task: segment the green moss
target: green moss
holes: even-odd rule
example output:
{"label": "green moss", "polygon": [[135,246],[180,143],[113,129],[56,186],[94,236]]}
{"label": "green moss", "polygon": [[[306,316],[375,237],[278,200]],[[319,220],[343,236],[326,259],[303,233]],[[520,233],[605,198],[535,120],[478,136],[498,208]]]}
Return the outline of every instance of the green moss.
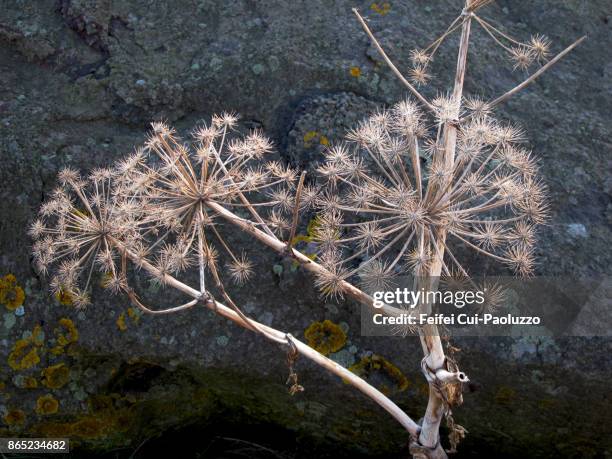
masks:
{"label": "green moss", "polygon": [[325,320],[322,322],[314,322],[305,330],[304,334],[308,345],[319,352],[324,355],[339,351],[345,345],[347,338],[345,333],[340,326],[329,320]]}

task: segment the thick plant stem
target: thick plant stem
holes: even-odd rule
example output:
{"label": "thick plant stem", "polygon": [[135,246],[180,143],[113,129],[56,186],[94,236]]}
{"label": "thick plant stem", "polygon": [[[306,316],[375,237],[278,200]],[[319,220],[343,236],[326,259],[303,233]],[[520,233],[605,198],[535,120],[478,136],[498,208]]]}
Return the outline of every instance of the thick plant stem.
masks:
{"label": "thick plant stem", "polygon": [[[215,202],[206,202],[208,208],[232,224],[236,225],[280,254],[287,254],[287,244],[278,239],[267,234],[257,228],[251,221],[243,219],[221,205]],[[373,307],[374,301],[372,297],[348,282],[342,281],[342,289],[345,294],[353,298],[363,304]],[[291,253],[295,260],[307,270],[315,274],[319,272],[324,271],[323,267],[300,252],[292,248]],[[398,316],[406,312],[401,309],[387,305],[383,305],[380,309],[380,312],[390,316]]]}
{"label": "thick plant stem", "polygon": [[[202,304],[218,314],[249,330],[253,330],[253,326],[263,331],[265,336],[275,342],[294,346],[298,353],[343,379],[342,380],[356,388],[384,409],[394,418],[413,436],[418,435],[420,427],[402,410],[392,401],[377,389],[350,371],[289,334],[283,332],[250,319],[246,319],[239,314],[235,310],[216,301],[206,301],[201,292],[187,285],[170,275],[164,273],[163,278],[164,283],[196,299],[179,308],[184,309],[198,304]],[[149,272],[157,277],[160,276],[159,270],[146,260],[133,253],[118,240],[112,240],[119,251],[132,261],[136,266]],[[139,303],[135,304],[148,313],[155,313]]]}
{"label": "thick plant stem", "polygon": [[[420,444],[430,450],[429,458],[445,458],[446,454],[440,444],[439,428],[445,412],[445,403],[437,389],[430,383],[428,404],[418,439]],[[434,371],[444,366],[446,359],[437,327],[433,325],[423,326],[421,337],[427,366]],[[470,12],[464,22],[462,28],[453,93],[453,100],[460,104],[463,92],[463,87],[467,62],[467,55],[471,24]],[[422,280],[424,289],[435,291],[438,287],[438,280],[442,270],[443,258],[446,236],[445,231],[440,229],[437,236],[437,247],[432,251],[435,255],[428,271],[428,276]],[[452,170],[455,157],[457,134],[457,129],[455,125],[447,122],[444,127],[444,139],[443,160],[447,167]],[[469,10],[471,0],[466,0],[465,11]],[[445,187],[441,187],[439,191],[443,191]]]}

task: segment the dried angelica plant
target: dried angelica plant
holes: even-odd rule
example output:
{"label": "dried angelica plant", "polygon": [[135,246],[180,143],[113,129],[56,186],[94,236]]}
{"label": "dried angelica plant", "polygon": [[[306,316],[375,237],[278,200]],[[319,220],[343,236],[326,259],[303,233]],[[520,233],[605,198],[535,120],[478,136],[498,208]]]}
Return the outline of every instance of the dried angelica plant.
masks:
{"label": "dried angelica plant", "polygon": [[[468,276],[467,270],[451,248],[451,239],[509,266],[517,274],[526,276],[532,273],[536,226],[544,221],[547,215],[546,190],[537,176],[537,165],[530,152],[523,146],[524,136],[520,129],[495,120],[484,102],[470,98],[466,104],[470,116],[458,131],[455,162],[447,164],[440,153],[443,148],[441,142],[444,123],[460,117],[458,104],[444,96],[431,102],[438,110],[436,116],[428,121],[415,102],[405,100],[368,118],[347,135],[349,142],[328,150],[325,163],[318,170],[326,183],[327,192],[317,199],[323,213],[315,236],[322,250],[321,261],[326,270],[318,275],[318,283],[326,295],[343,295],[340,281],[358,279],[367,290],[381,290],[392,284],[393,278],[410,274],[425,276],[436,255],[441,260],[443,276]],[[428,165],[422,169],[422,154],[430,158]],[[449,237],[438,241],[442,230]]]}
{"label": "dried angelica plant", "polygon": [[[143,248],[157,269],[155,275],[161,283],[166,273],[176,275],[194,266],[199,270],[200,291],[206,295],[212,287],[218,289],[228,302],[228,297],[224,287],[224,273],[237,285],[246,282],[252,273],[253,265],[245,253],[239,251],[224,237],[217,214],[210,206],[216,206],[251,213],[252,224],[271,234],[282,232],[288,228],[287,215],[294,203],[294,184],[296,176],[294,171],[266,158],[272,150],[272,143],[257,130],[242,137],[233,131],[238,119],[231,113],[213,117],[211,124],[204,124],[193,131],[191,142],[186,143],[177,137],[174,131],[163,123],[153,123],[153,130],[144,148],[120,163],[118,167],[117,194],[123,200],[138,205],[145,215],[140,226],[142,238],[147,241]],[[140,253],[141,247],[129,247],[134,253]]]}
{"label": "dried angelica plant", "polygon": [[[119,162],[112,169],[97,169],[84,179],[73,169],[65,169],[59,173],[60,185],[40,210],[40,218],[33,223],[30,232],[34,240],[34,259],[36,267],[43,273],[50,273],[53,292],[71,295],[76,306],[83,307],[88,304],[95,271],[113,293],[125,292],[134,304],[146,313],[158,315],[178,312],[201,305],[245,328],[255,331],[274,342],[288,346],[289,383],[291,395],[303,390],[294,367],[298,355],[304,356],[352,385],[388,412],[412,435],[417,435],[419,426],[384,394],[359,377],[292,336],[247,317],[232,300],[224,286],[224,274],[237,284],[247,282],[254,265],[223,236],[220,216],[260,239],[280,245],[282,254],[292,250],[291,245],[280,240],[294,234],[299,210],[313,201],[314,195],[307,187],[303,188],[304,175],[295,186],[296,173],[292,170],[266,158],[272,149],[271,142],[258,131],[242,136],[232,131],[238,120],[233,114],[214,116],[211,123],[195,129],[191,143],[183,143],[171,128],[162,123],[153,123],[153,130],[145,146]],[[161,284],[190,296],[191,300],[184,304],[162,309],[145,305],[132,288],[128,262]],[[187,274],[193,268],[199,275],[199,288],[195,289],[176,277]],[[236,215],[232,211],[246,214],[249,218]],[[287,215],[292,215],[292,229]],[[304,256],[295,252],[297,260]]]}
{"label": "dried angelica plant", "polygon": [[[345,194],[330,193],[319,201],[325,210],[324,226],[319,237],[326,250],[323,259],[330,268],[317,277],[325,292],[344,292],[342,280],[360,274],[367,286],[384,286],[397,270],[417,274],[416,290],[437,291],[440,276],[467,277],[466,269],[450,247],[453,240],[507,265],[520,275],[529,275],[533,269],[534,229],[546,219],[545,189],[536,177],[537,167],[529,152],[521,146],[521,130],[494,120],[491,111],[530,84],[581,42],[584,36],[548,61],[550,41],[539,34],[527,42],[518,41],[480,16],[480,10],[493,0],[466,0],[462,11],[443,33],[428,46],[411,52],[412,67],[407,78],[391,60],[357,10],[353,10],[364,30],[388,66],[419,103],[419,110],[412,102],[402,102],[389,111],[373,116],[352,133],[353,150],[343,147],[330,153],[321,173],[328,176],[330,191],[342,186]],[[445,354],[436,325],[424,325],[419,331],[424,354],[422,369],[430,387],[428,406],[418,436],[412,438],[411,451],[414,457],[445,458],[446,454],[440,444],[439,427],[443,418],[447,419],[453,451],[465,431],[453,421],[451,407],[461,403],[460,387],[443,380],[443,372],[457,367]],[[462,96],[472,22],[479,24],[512,59],[516,68],[526,69],[536,61],[544,64],[523,82],[489,102]],[[415,87],[430,82],[429,65],[442,43],[457,30],[460,34],[453,90],[430,101]],[[421,172],[420,152],[429,154],[429,166]],[[362,221],[344,223],[345,214],[360,214]],[[353,255],[342,256],[342,244],[355,246]],[[366,258],[359,267],[348,266],[360,257]],[[420,304],[424,312],[431,312],[431,304]]]}
{"label": "dried angelica plant", "polygon": [[111,169],[96,169],[84,178],[75,170],[66,167],[59,174],[59,185],[51,194],[51,198],[44,203],[40,209],[38,219],[32,224],[29,232],[34,240],[33,251],[35,268],[42,273],[53,273],[50,282],[53,293],[68,295],[77,307],[86,307],[90,302],[90,292],[94,273],[101,272],[104,276],[104,285],[115,292],[121,289],[125,284],[116,262],[118,255],[114,241],[121,240],[131,245],[140,244],[139,221],[142,215],[141,209],[126,200],[118,199],[113,195],[115,172]]}

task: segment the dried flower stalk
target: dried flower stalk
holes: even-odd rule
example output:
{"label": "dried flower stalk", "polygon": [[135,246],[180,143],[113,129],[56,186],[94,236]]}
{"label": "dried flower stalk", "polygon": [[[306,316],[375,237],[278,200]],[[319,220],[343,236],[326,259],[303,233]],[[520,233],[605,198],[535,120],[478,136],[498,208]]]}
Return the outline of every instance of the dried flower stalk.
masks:
{"label": "dried flower stalk", "polygon": [[[230,140],[237,119],[227,113],[196,130],[191,144],[183,143],[168,126],[157,122],[146,146],[111,169],[96,169],[86,180],[70,168],[60,173],[60,184],[29,231],[34,239],[34,262],[41,272],[52,272],[51,285],[54,292],[70,292],[79,308],[88,305],[94,271],[102,272],[105,286],[114,292],[124,291],[141,310],[155,315],[181,311],[200,304],[273,341],[284,344],[351,383],[395,417],[411,435],[413,457],[446,458],[439,440],[439,424],[445,416],[450,427],[453,450],[466,431],[454,423],[449,406],[460,401],[460,392],[452,395],[447,387],[468,380],[445,355],[435,325],[419,329],[424,354],[423,371],[430,385],[429,404],[421,427],[416,424],[389,399],[361,379],[289,335],[249,319],[232,300],[224,286],[224,273],[236,284],[247,281],[254,267],[245,254],[236,252],[220,231],[222,221],[236,226],[281,254],[288,253],[314,275],[324,294],[352,297],[372,307],[373,298],[349,282],[356,275],[369,287],[383,287],[396,271],[427,275],[423,288],[435,290],[438,276],[467,276],[467,271],[450,249],[446,238],[454,238],[477,251],[513,267],[518,274],[528,275],[533,269],[532,251],[535,229],[546,217],[545,190],[536,177],[537,167],[529,152],[521,147],[522,131],[493,120],[492,109],[524,88],[581,42],[582,38],[547,63],[524,82],[491,102],[462,97],[471,24],[474,19],[515,61],[517,69],[548,59],[549,41],[540,35],[523,44],[475,14],[491,0],[467,0],[463,11],[439,38],[423,49],[412,51],[412,77],[417,86],[429,82],[428,66],[440,45],[455,31],[462,30],[453,93],[427,101],[393,63],[356,10],[359,21],[385,61],[427,111],[406,100],[389,111],[376,114],[349,135],[352,144],[332,148],[319,172],[326,180],[325,191],[305,184],[303,173],[296,187],[296,172],[277,163],[262,161],[272,146],[259,132]],[[166,309],[147,307],[129,285],[128,261],[161,284],[177,289],[193,299],[184,304]],[[314,206],[324,211],[317,237],[322,252],[320,265],[294,249],[292,244],[300,211]],[[197,266],[200,289],[190,287],[175,276]],[[366,215],[365,221],[345,223],[342,216],[348,213]],[[385,304],[381,311],[392,316],[404,311]],[[421,166],[421,150],[432,158],[427,168]],[[360,257],[368,259],[356,269],[349,265]],[[358,247],[352,255],[343,255],[344,246]],[[424,119],[434,116],[433,130]],[[504,295],[492,287],[493,296]],[[237,215],[245,210],[249,218]],[[229,306],[216,300],[219,295]],[[430,305],[420,305],[426,313]]]}
{"label": "dried flower stalk", "polygon": [[[428,65],[442,42],[455,30],[461,30],[454,85],[451,95],[429,102],[410,85],[384,51],[357,10],[353,10],[365,31],[392,70],[423,104],[437,119],[435,137],[427,142],[431,147],[431,164],[425,193],[419,166],[419,139],[423,130],[421,115],[413,104],[398,104],[390,114],[377,115],[352,136],[366,151],[382,173],[382,179],[370,184],[358,173],[349,178],[332,177],[333,186],[340,178],[358,193],[359,206],[324,202],[331,211],[370,213],[370,221],[365,223],[357,240],[367,240],[365,252],[372,241],[399,233],[391,242],[380,249],[356,270],[346,272],[347,276],[366,270],[365,281],[371,285],[385,283],[402,257],[407,259],[407,271],[418,275],[417,289],[436,290],[439,276],[467,276],[466,270],[448,248],[447,237],[452,236],[479,252],[512,266],[519,275],[529,275],[533,268],[532,248],[535,226],[546,219],[545,189],[535,177],[536,166],[530,154],[514,145],[522,140],[521,132],[509,126],[503,127],[490,118],[491,110],[527,86],[581,42],[584,36],[543,66],[523,83],[491,102],[467,99],[468,116],[462,117],[463,90],[471,25],[473,19],[514,59],[514,68],[527,69],[534,61],[545,62],[548,57],[550,42],[544,37],[536,34],[528,44],[519,42],[475,14],[492,0],[466,0],[464,9],[443,34],[425,49],[412,51],[413,68],[410,72],[416,83],[425,84]],[[414,457],[445,458],[446,454],[439,441],[439,425],[445,415],[451,429],[452,450],[466,431],[452,420],[448,394],[442,390],[434,372],[449,366],[436,325],[426,325],[419,331],[424,352],[424,373],[431,372],[429,402],[418,438],[413,440],[411,448]],[[391,262],[380,261],[381,255],[396,243],[402,247]],[[402,172],[401,153],[411,158],[412,178]],[[332,261],[338,273],[342,260],[336,253],[326,258]],[[341,226],[341,220],[332,213],[328,220],[330,225]],[[506,247],[504,255],[494,253],[501,245]],[[492,168],[486,166],[493,158],[500,163]],[[501,209],[511,210],[511,215],[500,216]],[[431,312],[430,305],[422,304],[423,312]],[[358,162],[346,155],[340,161]],[[379,225],[380,217],[386,218],[384,228]],[[373,187],[383,192],[371,196]],[[338,155],[331,154],[331,162],[337,161]],[[332,169],[328,159],[327,174]],[[450,260],[450,267],[445,261],[445,254]],[[372,218],[373,213],[383,214]]]}
{"label": "dried flower stalk", "polygon": [[[279,251],[288,249],[274,233],[288,228],[280,216],[285,211],[294,214],[293,232],[295,228],[295,204],[299,205],[304,176],[299,180],[297,196],[292,195],[295,172],[274,162],[257,163],[271,148],[269,141],[258,132],[227,144],[227,138],[236,121],[234,115],[215,116],[211,125],[195,130],[196,143],[191,146],[181,143],[172,130],[161,123],[154,123],[151,136],[145,147],[116,164],[113,169],[96,169],[86,179],[73,169],[64,169],[59,173],[60,185],[40,210],[40,217],[31,226],[30,233],[34,240],[34,259],[39,272],[51,274],[52,291],[70,293],[77,307],[87,307],[95,275],[102,275],[105,285],[112,293],[125,292],[135,306],[146,313],[156,315],[174,313],[202,305],[244,327],[259,333],[271,341],[289,346],[291,350],[311,360],[355,387],[388,412],[412,435],[418,434],[419,426],[385,395],[356,375],[290,335],[255,321],[244,314],[234,303],[224,287],[221,270],[228,272],[233,281],[241,283],[247,279],[251,266],[245,257],[234,254],[230,243],[222,237],[218,217],[228,213],[246,229],[256,231],[280,244]],[[128,261],[161,285],[174,288],[193,299],[178,306],[162,309],[144,305],[129,283]],[[200,289],[195,289],[174,277],[195,265],[199,273]],[[246,208],[254,219],[248,221],[227,210],[233,207]],[[300,389],[295,372],[291,369],[293,380],[292,394]],[[224,269],[220,262],[220,251],[225,251],[229,262]],[[261,209],[269,209],[270,219],[263,219]],[[215,293],[220,294],[229,306],[215,300]],[[249,201],[246,194],[257,194],[258,200]]]}

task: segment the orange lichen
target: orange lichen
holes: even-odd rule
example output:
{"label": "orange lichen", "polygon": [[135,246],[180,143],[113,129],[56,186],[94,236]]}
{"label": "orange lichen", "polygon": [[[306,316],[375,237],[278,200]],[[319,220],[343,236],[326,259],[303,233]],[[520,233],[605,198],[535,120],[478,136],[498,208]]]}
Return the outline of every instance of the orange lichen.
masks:
{"label": "orange lichen", "polygon": [[9,366],[16,371],[28,369],[36,365],[41,361],[38,352],[38,348],[44,344],[44,334],[41,326],[36,325],[28,338],[16,340],[8,359]]}
{"label": "orange lichen", "polygon": [[369,380],[381,390],[386,396],[396,392],[403,392],[408,388],[409,384],[408,380],[399,368],[383,357],[375,354],[364,357],[357,363],[348,369],[358,375]]}
{"label": "orange lichen", "polygon": [[28,376],[23,379],[23,383],[21,387],[25,389],[34,389],[38,387],[38,383],[37,379],[31,376]]}
{"label": "orange lichen", "polygon": [[57,334],[57,339],[59,344],[65,346],[69,344],[74,343],[78,341],[79,335],[78,331],[72,320],[68,318],[63,318],[59,320],[59,325],[65,329],[67,333],[67,335],[62,334],[61,331]]}
{"label": "orange lichen", "polygon": [[17,284],[16,277],[12,274],[8,274],[1,278],[0,279],[0,301],[9,311],[13,311],[20,307],[24,303],[25,297],[25,293],[22,287]]}
{"label": "orange lichen", "polygon": [[304,335],[307,341],[308,345],[319,352],[324,355],[339,351],[346,343],[347,337],[345,333],[340,327],[329,320],[325,320],[322,322],[314,322],[305,330]]}
{"label": "orange lichen", "polygon": [[62,387],[69,382],[70,378],[70,370],[68,366],[63,363],[61,363],[48,367],[41,371],[43,385],[51,389],[58,389]]}
{"label": "orange lichen", "polygon": [[517,396],[516,392],[513,388],[505,386],[501,386],[497,391],[494,397],[495,402],[501,405],[510,405],[515,400]]}
{"label": "orange lichen", "polygon": [[361,76],[361,70],[360,68],[356,66],[352,66],[349,71],[351,76],[356,77],[356,78]]}
{"label": "orange lichen", "polygon": [[114,411],[114,401],[112,397],[107,395],[100,394],[96,394],[88,398],[87,402],[90,412],[97,413],[106,413]]}
{"label": "orange lichen", "polygon": [[88,416],[83,418],[72,425],[72,433],[77,436],[85,438],[93,438],[98,437],[104,432],[105,428],[105,424],[102,420],[92,416]]}
{"label": "orange lichen", "polygon": [[3,418],[4,422],[9,426],[18,425],[23,425],[26,417],[24,411],[17,409],[12,409],[14,410],[9,410],[7,414]]}
{"label": "orange lichen", "polygon": [[31,339],[21,339],[16,341],[8,358],[8,363],[11,368],[16,371],[28,369],[38,364],[40,360],[37,347]]}
{"label": "orange lichen", "polygon": [[44,333],[42,328],[40,325],[36,325],[32,331],[32,333],[30,337],[31,342],[38,347],[43,346],[44,342]]}
{"label": "orange lichen", "polygon": [[135,309],[130,307],[130,308],[127,309],[127,314],[130,318],[134,324],[138,324],[140,320],[141,316]]}
{"label": "orange lichen", "polygon": [[381,15],[385,15],[390,11],[391,7],[390,3],[389,2],[385,2],[383,3],[372,3],[370,9],[371,7],[371,10]]}
{"label": "orange lichen", "polygon": [[309,143],[318,136],[318,133],[315,131],[310,131],[306,133],[303,138],[304,142],[305,143]]}
{"label": "orange lichen", "polygon": [[42,396],[37,399],[36,408],[36,412],[41,415],[48,415],[57,413],[59,408],[59,403],[57,399],[50,394]]}
{"label": "orange lichen", "polygon": [[117,328],[121,331],[123,332],[127,330],[126,317],[125,313],[121,313],[116,321]]}
{"label": "orange lichen", "polygon": [[304,146],[308,148],[313,146],[313,144],[318,142],[321,145],[326,146],[330,143],[328,138],[324,135],[316,131],[308,131],[303,137],[304,142]]}
{"label": "orange lichen", "polygon": [[38,435],[48,438],[56,438],[69,437],[72,433],[72,424],[68,423],[45,423],[36,426],[33,430]]}
{"label": "orange lichen", "polygon": [[78,341],[79,337],[78,331],[72,320],[68,318],[63,318],[58,321],[60,326],[54,330],[57,345],[50,349],[50,352],[54,355],[60,355],[64,353],[66,347]]}

